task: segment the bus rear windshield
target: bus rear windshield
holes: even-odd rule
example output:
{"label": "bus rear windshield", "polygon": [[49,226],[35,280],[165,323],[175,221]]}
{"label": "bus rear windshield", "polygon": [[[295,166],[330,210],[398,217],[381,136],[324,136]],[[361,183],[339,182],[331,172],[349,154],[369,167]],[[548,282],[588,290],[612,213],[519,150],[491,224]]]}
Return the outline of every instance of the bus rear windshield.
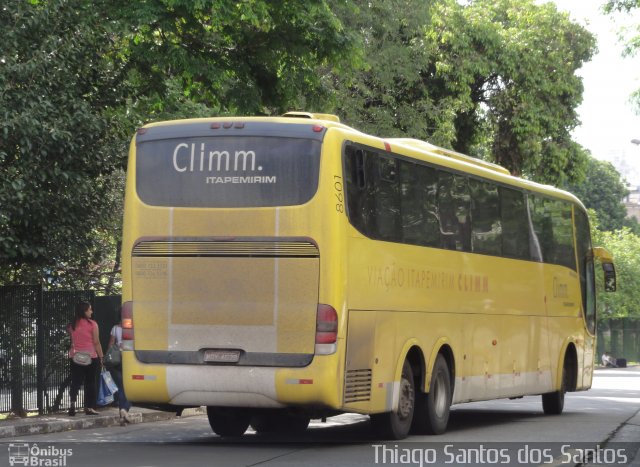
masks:
{"label": "bus rear windshield", "polygon": [[138,195],[144,203],[155,206],[178,207],[260,207],[298,205],[309,201],[317,190],[320,158],[321,142],[317,140],[298,138],[254,136],[232,137],[224,136],[152,140],[137,143],[136,174],[136,186]]}

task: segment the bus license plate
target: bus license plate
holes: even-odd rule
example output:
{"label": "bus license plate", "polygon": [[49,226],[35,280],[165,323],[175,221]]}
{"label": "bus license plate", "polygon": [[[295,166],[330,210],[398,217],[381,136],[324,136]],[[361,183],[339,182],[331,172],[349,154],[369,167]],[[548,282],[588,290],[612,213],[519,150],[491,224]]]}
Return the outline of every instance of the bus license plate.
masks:
{"label": "bus license plate", "polygon": [[215,350],[204,350],[204,362],[227,363],[235,363],[239,361],[240,354],[240,350],[230,350],[219,349]]}

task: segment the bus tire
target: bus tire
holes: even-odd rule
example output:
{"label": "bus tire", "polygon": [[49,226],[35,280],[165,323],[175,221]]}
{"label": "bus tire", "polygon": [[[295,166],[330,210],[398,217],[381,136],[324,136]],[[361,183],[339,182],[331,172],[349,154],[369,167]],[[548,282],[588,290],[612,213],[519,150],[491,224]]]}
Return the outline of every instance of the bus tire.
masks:
{"label": "bus tire", "polygon": [[415,383],[411,366],[407,360],[405,360],[402,371],[400,385],[398,405],[397,410],[379,414],[374,414],[370,416],[372,426],[377,436],[383,439],[398,440],[406,437],[411,429],[415,406]]}
{"label": "bus tire", "polygon": [[560,390],[545,394],[542,394],[542,404],[544,413],[548,415],[559,415],[563,412],[565,395],[568,384],[567,380],[568,376],[566,361],[564,362],[562,374],[562,380]]}
{"label": "bus tire", "polygon": [[275,411],[267,411],[255,414],[251,419],[251,427],[258,433],[300,434],[306,430],[310,422],[310,417],[306,415],[297,413],[291,413],[286,411],[279,410]]}
{"label": "bus tire", "polygon": [[243,435],[247,429],[249,425],[251,417],[250,413],[246,409],[227,407],[217,407],[207,406],[207,415],[209,423],[214,433],[222,437],[238,437]]}
{"label": "bus tire", "polygon": [[450,372],[449,367],[443,355],[439,353],[434,364],[429,391],[428,393],[419,393],[416,397],[416,412],[414,416],[414,421],[412,429],[415,434],[426,434],[437,435],[445,432],[448,424],[452,395]]}

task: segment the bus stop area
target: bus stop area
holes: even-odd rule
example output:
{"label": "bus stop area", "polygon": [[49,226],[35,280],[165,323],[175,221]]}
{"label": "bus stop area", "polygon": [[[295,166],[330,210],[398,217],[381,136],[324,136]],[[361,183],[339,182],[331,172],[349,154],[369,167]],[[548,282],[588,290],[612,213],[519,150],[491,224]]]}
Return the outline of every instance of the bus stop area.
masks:
{"label": "bus stop area", "polygon": [[[98,408],[99,415],[89,416],[80,411],[72,418],[65,413],[60,413],[29,417],[10,417],[0,420],[0,438],[13,438],[39,434],[44,434],[76,430],[89,429],[116,426],[120,425],[119,409],[113,406]],[[136,407],[132,407],[129,416],[134,424],[171,420],[178,417],[175,413]],[[184,410],[180,417],[186,417],[206,414],[205,410],[201,408],[190,408]]]}

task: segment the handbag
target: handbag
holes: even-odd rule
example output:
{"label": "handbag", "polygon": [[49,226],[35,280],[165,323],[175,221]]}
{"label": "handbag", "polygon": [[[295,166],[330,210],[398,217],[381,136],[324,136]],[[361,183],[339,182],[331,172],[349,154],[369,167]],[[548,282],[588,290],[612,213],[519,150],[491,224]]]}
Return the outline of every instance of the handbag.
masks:
{"label": "handbag", "polygon": [[88,353],[88,352],[79,351],[75,352],[72,358],[73,362],[79,365],[83,366],[87,366],[91,364],[92,360],[91,354]]}
{"label": "handbag", "polygon": [[118,346],[114,342],[114,344],[110,346],[104,356],[103,362],[105,366],[110,367],[117,367],[121,365],[122,359],[121,352]]}
{"label": "handbag", "polygon": [[73,350],[72,361],[78,365],[85,366],[89,366],[92,362],[92,358],[91,353],[84,351],[76,351],[73,345]]}
{"label": "handbag", "polygon": [[98,397],[96,401],[98,405],[103,406],[108,405],[114,402],[114,395],[118,390],[117,386],[114,381],[109,371],[102,369],[100,376],[100,382],[98,390]]}

